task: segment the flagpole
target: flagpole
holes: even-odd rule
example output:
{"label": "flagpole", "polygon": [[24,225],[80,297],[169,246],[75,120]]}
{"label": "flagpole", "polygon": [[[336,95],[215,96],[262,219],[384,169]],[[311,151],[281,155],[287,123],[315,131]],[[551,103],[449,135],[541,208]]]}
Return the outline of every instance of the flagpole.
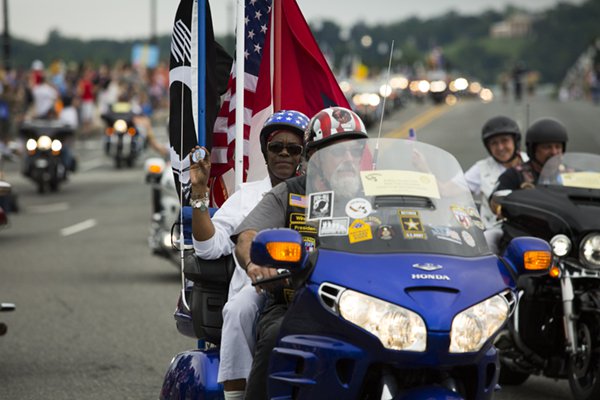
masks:
{"label": "flagpole", "polygon": [[199,8],[197,21],[198,41],[198,54],[197,58],[198,76],[198,84],[199,90],[197,91],[198,99],[198,132],[197,141],[199,146],[204,146],[206,142],[206,1],[201,0],[197,2]]}
{"label": "flagpole", "polygon": [[282,0],[273,0],[272,5],[272,14],[275,16],[272,18],[273,40],[273,45],[271,48],[273,59],[273,63],[272,63],[274,71],[273,77],[273,112],[281,111],[281,94],[282,72],[281,68],[282,62],[281,56],[282,52],[281,49],[282,23],[281,25],[282,17]]}
{"label": "flagpole", "polygon": [[235,159],[234,163],[235,179],[235,189],[243,182],[243,173],[244,167],[243,163],[244,141],[244,67],[245,19],[245,0],[237,0],[236,38],[236,85],[235,134]]}

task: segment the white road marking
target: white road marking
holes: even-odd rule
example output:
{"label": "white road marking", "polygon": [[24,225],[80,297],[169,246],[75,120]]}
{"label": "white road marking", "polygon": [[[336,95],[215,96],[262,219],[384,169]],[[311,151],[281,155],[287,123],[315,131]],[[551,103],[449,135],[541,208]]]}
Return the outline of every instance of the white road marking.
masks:
{"label": "white road marking", "polygon": [[69,203],[65,202],[59,202],[59,203],[31,206],[27,207],[27,211],[31,213],[35,213],[40,214],[61,211],[65,211],[69,209]]}
{"label": "white road marking", "polygon": [[78,233],[84,230],[89,229],[97,225],[97,221],[94,219],[89,219],[80,223],[64,228],[60,231],[62,236],[68,236],[73,234]]}

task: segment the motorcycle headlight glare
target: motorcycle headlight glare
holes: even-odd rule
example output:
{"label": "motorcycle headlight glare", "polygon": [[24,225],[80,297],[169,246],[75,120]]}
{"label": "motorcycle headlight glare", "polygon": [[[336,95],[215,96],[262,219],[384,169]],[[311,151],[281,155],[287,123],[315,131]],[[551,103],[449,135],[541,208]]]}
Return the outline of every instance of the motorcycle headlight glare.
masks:
{"label": "motorcycle headlight glare", "polygon": [[501,295],[496,295],[473,306],[456,315],[453,320],[451,330],[451,341],[449,349],[450,353],[465,353],[478,351],[489,338],[499,329],[509,316],[509,305],[507,300]]}
{"label": "motorcycle headlight glare", "polygon": [[571,248],[571,241],[565,234],[560,234],[553,237],[550,241],[551,245],[553,254],[557,256],[562,257],[566,255],[570,252]]}
{"label": "motorcycle headlight glare", "polygon": [[125,133],[127,130],[127,123],[126,121],[122,119],[119,119],[115,121],[113,125],[114,130],[118,132]]}
{"label": "motorcycle headlight glare", "polygon": [[427,331],[423,319],[417,314],[409,310],[379,299],[350,290],[346,290],[341,294],[339,302],[339,312],[343,318],[366,330],[377,337],[387,349],[421,352],[426,350]]}
{"label": "motorcycle headlight glare", "polygon": [[62,144],[60,140],[55,139],[55,140],[52,141],[51,146],[51,150],[54,152],[60,152],[62,148]]}
{"label": "motorcycle headlight glare", "polygon": [[600,268],[600,234],[597,233],[593,233],[588,235],[582,240],[580,248],[580,254],[583,262],[588,266],[592,268]]}
{"label": "motorcycle headlight glare", "polygon": [[38,138],[37,143],[37,147],[41,150],[48,150],[51,148],[52,140],[49,136],[43,135]]}
{"label": "motorcycle headlight glare", "polygon": [[34,139],[31,138],[27,140],[26,145],[26,149],[31,152],[36,150],[37,146],[37,141]]}

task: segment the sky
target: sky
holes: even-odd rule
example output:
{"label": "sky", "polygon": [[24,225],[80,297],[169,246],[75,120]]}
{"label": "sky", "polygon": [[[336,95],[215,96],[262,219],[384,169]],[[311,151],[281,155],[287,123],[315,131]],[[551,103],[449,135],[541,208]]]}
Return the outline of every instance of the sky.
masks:
{"label": "sky", "polygon": [[[56,29],[64,36],[86,40],[102,38],[115,39],[129,39],[149,37],[152,31],[151,12],[152,4],[156,4],[156,31],[157,35],[170,34],[179,0],[1,0],[8,2],[9,28],[11,35],[38,43],[43,43],[51,30]],[[477,14],[489,9],[502,10],[509,4],[520,4],[521,7],[536,11],[547,9],[560,0],[472,0],[466,1],[444,0],[296,0],[309,24],[324,19],[332,20],[340,25],[349,27],[358,22],[363,21],[369,25],[399,21],[414,16],[425,18],[435,17],[452,10],[465,15]],[[212,9],[215,34],[220,35],[233,31],[234,12],[236,0],[209,0]],[[562,0],[567,3],[580,4],[586,0]]]}

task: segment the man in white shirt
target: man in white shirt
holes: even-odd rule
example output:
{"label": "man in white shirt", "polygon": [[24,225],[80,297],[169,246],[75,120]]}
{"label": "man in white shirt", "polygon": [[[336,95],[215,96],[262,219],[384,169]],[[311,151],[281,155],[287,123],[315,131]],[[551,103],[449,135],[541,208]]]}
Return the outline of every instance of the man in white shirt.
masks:
{"label": "man in white shirt", "polygon": [[52,86],[46,82],[45,77],[42,75],[38,84],[32,88],[33,108],[34,118],[46,118],[54,111],[54,107],[59,95],[57,90]]}
{"label": "man in white shirt", "polygon": [[[267,165],[268,176],[260,181],[245,183],[224,203],[211,219],[208,212],[208,178],[210,174],[210,157],[206,148],[204,158],[195,163],[191,160],[190,175],[192,186],[191,204],[193,208],[192,223],[195,254],[203,259],[213,259],[233,253],[234,244],[229,237],[254,207],[272,187],[296,174],[301,160],[304,132],[309,120],[305,115],[299,112],[282,110],[273,114],[265,123],[260,134],[261,149]],[[246,380],[251,368],[255,339],[254,326],[257,315],[264,302],[264,296],[257,293],[245,271],[236,261],[236,267],[229,287],[228,300],[223,310],[223,321],[218,382],[223,383],[226,400],[244,398]]]}

